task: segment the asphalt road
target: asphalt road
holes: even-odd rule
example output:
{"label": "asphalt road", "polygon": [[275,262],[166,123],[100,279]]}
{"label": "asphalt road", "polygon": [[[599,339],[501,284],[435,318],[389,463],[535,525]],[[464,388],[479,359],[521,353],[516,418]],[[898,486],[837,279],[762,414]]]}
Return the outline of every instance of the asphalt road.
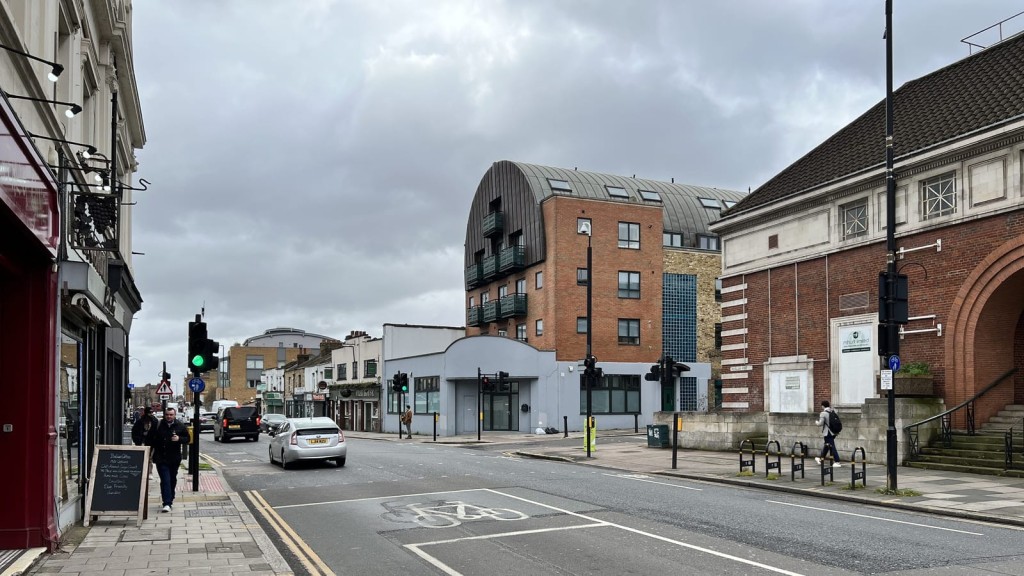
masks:
{"label": "asphalt road", "polygon": [[[233,489],[239,491],[298,574],[394,574],[844,574],[1024,574],[1021,529],[781,493],[629,473],[625,471],[507,456],[519,446],[460,446],[350,439],[347,466],[304,464],[288,472],[268,463],[266,435],[257,443],[237,440],[225,445],[206,441],[201,448],[223,464],[223,474]],[[625,437],[614,441],[644,443],[644,437]]]}

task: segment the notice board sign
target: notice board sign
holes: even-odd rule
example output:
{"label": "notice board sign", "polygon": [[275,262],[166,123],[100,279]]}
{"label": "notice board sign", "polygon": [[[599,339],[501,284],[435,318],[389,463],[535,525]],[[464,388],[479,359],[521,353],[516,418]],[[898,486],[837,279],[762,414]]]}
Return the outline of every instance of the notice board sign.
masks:
{"label": "notice board sign", "polygon": [[85,512],[84,525],[88,526],[93,519],[100,516],[137,517],[137,526],[141,526],[146,506],[150,448],[145,446],[111,445],[96,445],[93,459]]}

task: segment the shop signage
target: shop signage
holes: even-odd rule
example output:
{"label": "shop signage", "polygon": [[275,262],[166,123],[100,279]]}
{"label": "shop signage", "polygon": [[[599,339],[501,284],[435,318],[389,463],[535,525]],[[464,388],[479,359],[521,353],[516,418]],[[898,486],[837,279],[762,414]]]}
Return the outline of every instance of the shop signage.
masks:
{"label": "shop signage", "polygon": [[27,143],[27,139],[16,130],[12,130],[14,114],[6,103],[2,103],[2,122],[0,122],[0,203],[5,204],[38,239],[55,254],[58,242],[56,215],[56,185],[45,175],[49,173],[43,169],[43,162]]}
{"label": "shop signage", "polygon": [[325,394],[321,394],[317,393],[319,394],[313,394],[312,397],[313,401],[323,401],[327,398]]}

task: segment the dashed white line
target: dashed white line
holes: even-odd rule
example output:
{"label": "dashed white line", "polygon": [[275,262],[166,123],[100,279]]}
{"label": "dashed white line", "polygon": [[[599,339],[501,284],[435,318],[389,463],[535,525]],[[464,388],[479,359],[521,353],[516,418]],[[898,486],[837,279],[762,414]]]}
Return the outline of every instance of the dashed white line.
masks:
{"label": "dashed white line", "polygon": [[984,536],[980,533],[941,527],[885,518],[849,512],[839,511],[831,509],[789,503],[769,500],[765,501],[769,503],[808,509],[817,511],[821,511],[883,521],[932,529],[972,535]]}

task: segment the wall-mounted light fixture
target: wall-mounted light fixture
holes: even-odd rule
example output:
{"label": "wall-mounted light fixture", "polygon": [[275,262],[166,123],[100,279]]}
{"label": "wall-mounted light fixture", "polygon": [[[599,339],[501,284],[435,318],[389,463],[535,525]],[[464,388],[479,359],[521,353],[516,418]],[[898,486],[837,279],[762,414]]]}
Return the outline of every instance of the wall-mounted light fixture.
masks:
{"label": "wall-mounted light fixture", "polygon": [[29,132],[27,132],[27,135],[32,138],[38,138],[56,142],[60,142],[83,147],[86,149],[80,152],[81,157],[85,159],[89,159],[93,156],[98,154],[97,148],[92,145],[73,141],[45,136]]}
{"label": "wall-mounted light fixture", "polygon": [[52,68],[48,74],[48,79],[52,82],[56,82],[64,69],[62,65],[55,62],[49,61],[30,54],[23,51],[0,44],[0,48],[2,48],[13,53],[15,53],[27,58],[43,63],[47,64]]}
{"label": "wall-mounted light fixture", "polygon": [[68,110],[65,110],[65,114],[68,118],[72,118],[82,111],[82,107],[77,104],[41,98],[37,98],[28,96],[15,95],[4,92],[5,96],[11,99],[19,99],[38,102],[43,102],[68,106]]}

